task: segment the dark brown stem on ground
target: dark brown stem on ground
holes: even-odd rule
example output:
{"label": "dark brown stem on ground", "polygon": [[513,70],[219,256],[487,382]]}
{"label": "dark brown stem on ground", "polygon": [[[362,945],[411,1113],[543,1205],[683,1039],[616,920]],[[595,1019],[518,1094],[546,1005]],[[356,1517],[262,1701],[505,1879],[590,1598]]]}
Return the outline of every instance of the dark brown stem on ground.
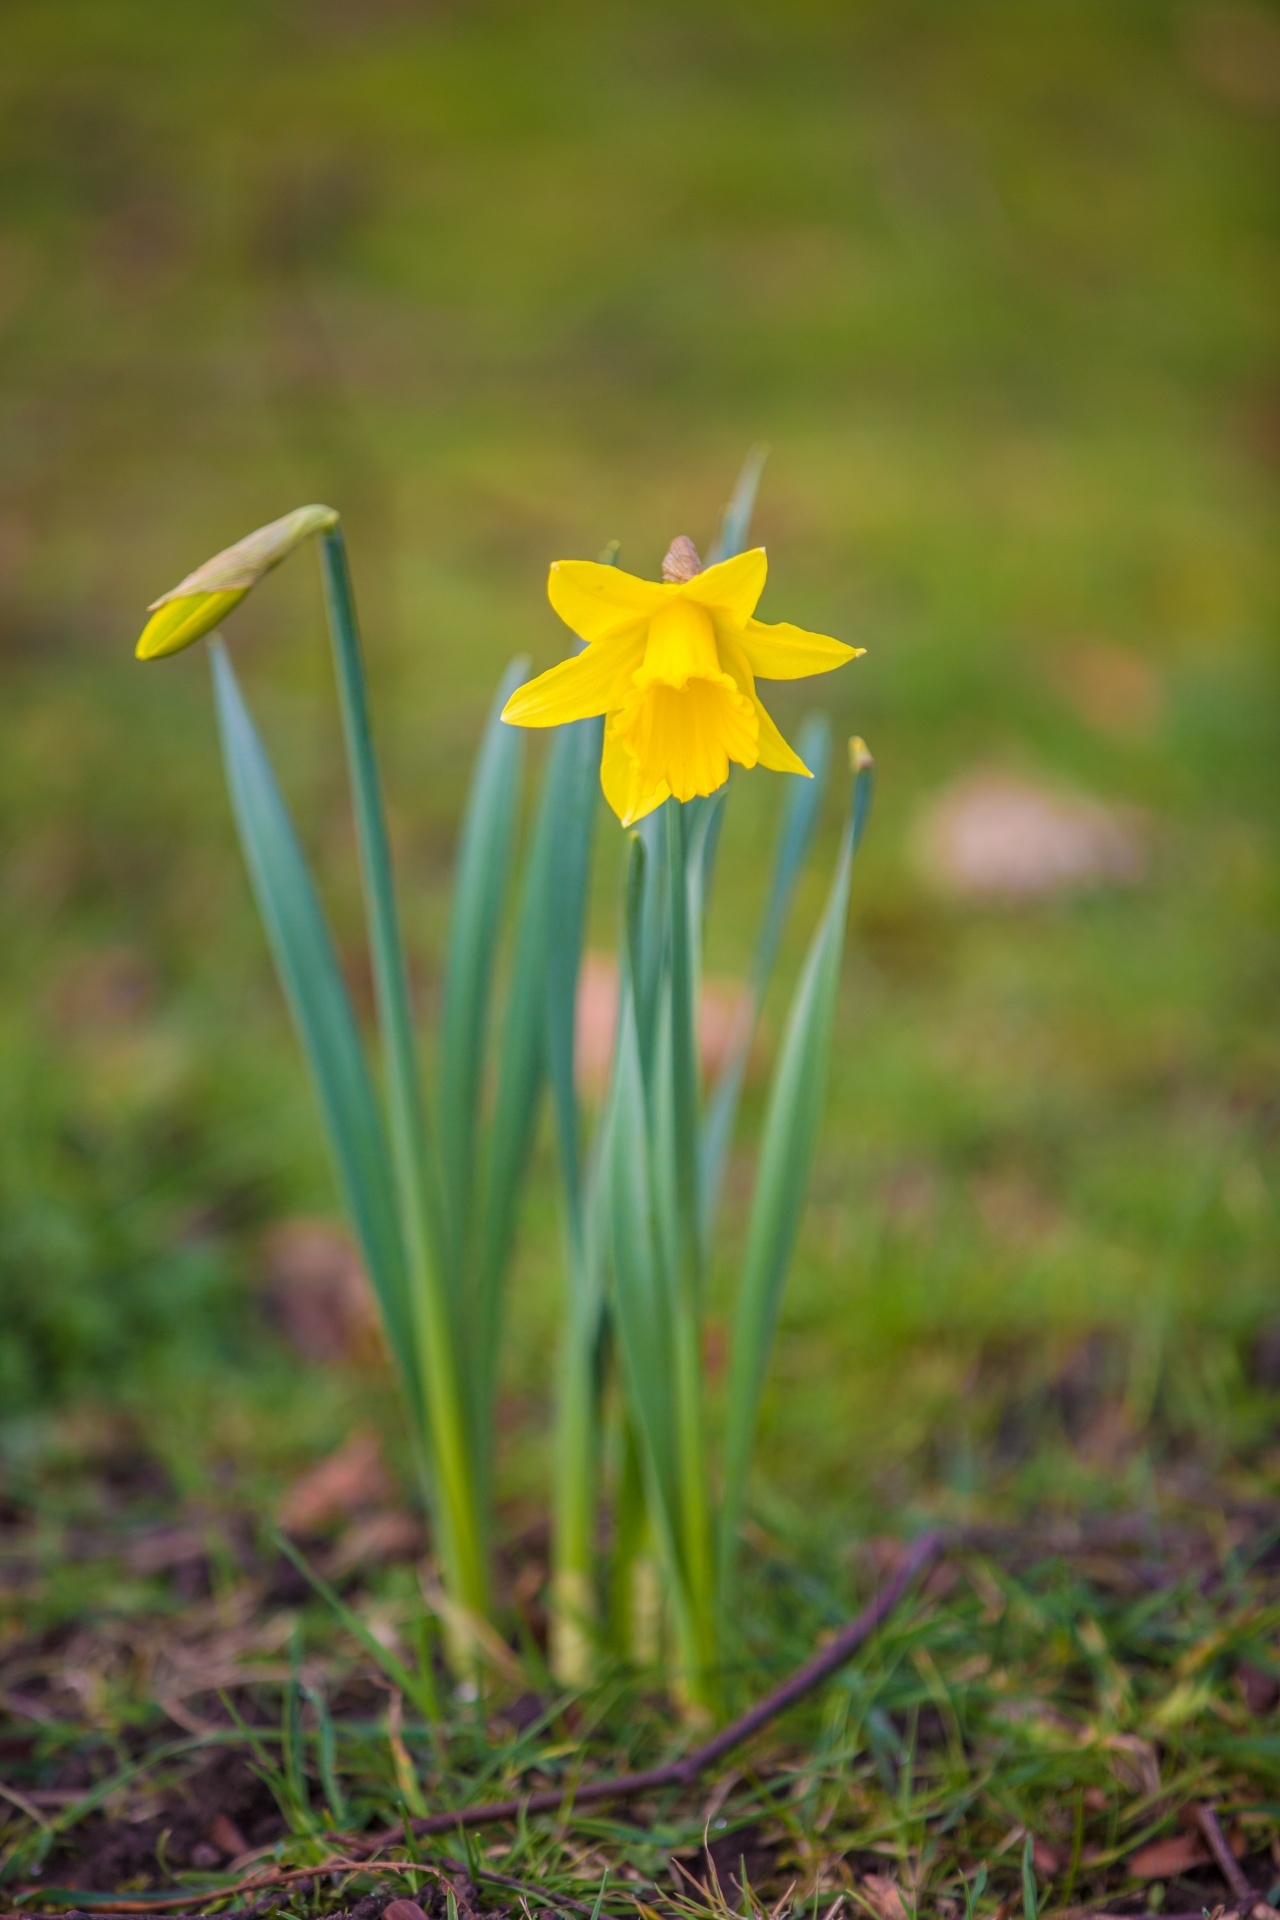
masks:
{"label": "dark brown stem on ground", "polygon": [[[924,1533],[908,1551],[894,1576],[857,1616],[793,1674],[725,1728],[678,1760],[645,1771],[607,1776],[584,1782],[571,1792],[558,1788],[426,1816],[408,1823],[413,1835],[441,1834],[552,1811],[566,1821],[576,1807],[635,1798],[644,1793],[686,1786],[832,1675],[859,1650],[891,1614],[914,1582],[940,1559],[950,1538],[939,1529]],[[103,1920],[125,1913],[156,1915],[161,1903],[175,1916],[199,1907],[331,1872],[367,1870],[383,1863],[390,1872],[402,1863],[376,1861],[371,1857],[405,1839],[405,1824],[400,1823],[373,1836],[327,1835],[342,1848],[341,1854],[314,1866],[292,1870],[270,1869],[231,1887],[186,1896],[142,1896],[127,1905],[113,1903],[108,1915],[81,1910],[63,1920]],[[420,1870],[438,1875],[473,1873],[478,1877],[523,1893],[541,1892],[522,1882],[479,1866],[472,1871],[456,1860],[420,1863]],[[266,1902],[231,1911],[235,1920],[250,1920]],[[577,1900],[557,1895],[555,1904],[585,1913],[592,1911]]]}
{"label": "dark brown stem on ground", "polygon": [[1197,1825],[1212,1853],[1216,1863],[1236,1901],[1242,1903],[1244,1912],[1249,1913],[1261,1897],[1251,1885],[1232,1853],[1213,1808],[1203,1803],[1196,1806],[1194,1816]]}
{"label": "dark brown stem on ground", "polygon": [[[572,1793],[556,1788],[413,1819],[408,1825],[414,1835],[429,1835],[517,1819],[522,1816],[555,1811],[567,1818],[573,1807],[634,1798],[646,1793],[687,1785],[835,1672],[858,1651],[891,1613],[914,1582],[940,1558],[948,1539],[942,1531],[933,1529],[920,1537],[904,1558],[897,1572],[878,1595],[833,1639],[785,1681],[714,1736],[678,1760],[640,1772],[606,1776],[580,1783]],[[401,1824],[361,1843],[346,1842],[349,1853],[372,1852],[403,1838],[405,1827]]]}

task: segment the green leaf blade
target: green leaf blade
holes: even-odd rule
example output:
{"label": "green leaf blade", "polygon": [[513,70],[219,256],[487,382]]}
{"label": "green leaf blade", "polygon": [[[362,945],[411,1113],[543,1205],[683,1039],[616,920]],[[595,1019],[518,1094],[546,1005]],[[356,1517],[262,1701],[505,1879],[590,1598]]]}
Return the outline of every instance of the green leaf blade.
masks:
{"label": "green leaf blade", "polygon": [[509,868],[524,751],[523,733],[501,721],[501,708],[524,676],[527,663],[517,660],[507,670],[492,704],[471,785],[463,825],[448,942],[442,1012],[438,1122],[448,1266],[455,1307],[460,1305],[468,1259],[474,1199],[474,1174],[486,1031],[501,917]]}
{"label": "green leaf blade", "polygon": [[719,1208],[728,1153],[739,1108],[749,1057],[797,885],[818,824],[827,786],[831,749],[831,723],[825,714],[813,714],[804,721],[797,739],[798,750],[813,774],[811,779],[789,774],[785,813],[749,977],[749,1008],[708,1101],[700,1144],[702,1224],[703,1243],[709,1248]]}
{"label": "green leaf blade", "polygon": [[382,1119],[333,941],[292,820],[224,647],[215,641],[211,649],[216,705],[226,776],[242,850],[281,984],[315,1084],[343,1198],[380,1305],[396,1360],[416,1395],[419,1389],[406,1297],[405,1262]]}
{"label": "green leaf blade", "polygon": [[594,799],[602,722],[586,721],[558,729],[548,759],[533,836],[525,866],[499,1060],[497,1092],[489,1143],[478,1289],[470,1324],[479,1368],[479,1410],[486,1425],[494,1377],[503,1278],[513,1245],[519,1191],[529,1156],[544,1075],[550,1067],[574,1234],[580,1239],[580,1179],[577,1166],[576,1105],[573,1083],[573,1023],[595,815]]}
{"label": "green leaf blade", "polygon": [[728,1387],[720,1551],[722,1592],[727,1585],[743,1510],[761,1392],[782,1293],[798,1235],[823,1110],[851,884],[852,863],[865,828],[871,794],[870,765],[857,768],[848,816],[826,905],[812,939],[790,1009],[783,1044],[769,1097],[762,1148],[735,1311]]}

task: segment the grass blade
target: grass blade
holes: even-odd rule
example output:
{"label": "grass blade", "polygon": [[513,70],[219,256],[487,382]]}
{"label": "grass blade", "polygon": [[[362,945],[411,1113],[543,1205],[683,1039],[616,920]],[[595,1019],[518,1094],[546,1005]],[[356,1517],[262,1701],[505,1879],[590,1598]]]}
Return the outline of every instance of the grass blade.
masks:
{"label": "grass blade", "polygon": [[272,1541],[330,1608],[338,1620],[386,1675],[396,1689],[410,1699],[428,1721],[433,1717],[434,1705],[420,1681],[371,1631],[328,1582],[311,1567],[289,1539],[284,1534],[272,1533]]}
{"label": "grass blade", "polygon": [[852,748],[855,770],[850,806],[825,910],[813,937],[791,1005],[783,1045],[770,1093],[760,1162],[735,1313],[727,1399],[724,1500],[721,1517],[721,1591],[726,1589],[742,1513],[761,1390],[782,1290],[792,1257],[811,1169],[823,1105],[844,942],[853,860],[864,831],[872,792],[872,763],[860,741]]}

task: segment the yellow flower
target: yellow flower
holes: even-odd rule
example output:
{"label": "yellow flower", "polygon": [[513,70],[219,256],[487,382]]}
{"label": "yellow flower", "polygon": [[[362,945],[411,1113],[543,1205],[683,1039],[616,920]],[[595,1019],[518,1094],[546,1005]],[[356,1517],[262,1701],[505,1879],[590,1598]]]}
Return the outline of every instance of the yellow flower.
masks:
{"label": "yellow flower", "polygon": [[603,714],[606,720],[601,776],[605,797],[624,825],[631,825],[673,795],[682,801],[715,791],[727,778],[730,762],[802,774],[810,772],[784,739],[757,696],[754,678],[793,679],[831,670],[864,651],[787,624],[767,625],[752,618],[766,578],[767,557],[761,547],[701,570],[691,543],[682,537],[668,553],[663,583],[646,581],[604,564],[566,560],[551,565],[548,588],[551,605],[585,644],[583,651],[515,691],[502,714],[512,724],[538,728]]}
{"label": "yellow flower", "polygon": [[329,507],[310,504],[260,528],[204,563],[150,607],[151,616],[136,646],[136,657],[147,661],[175,653],[213,630],[245,597],[254,585],[311,534],[329,530],[338,523],[338,513]]}

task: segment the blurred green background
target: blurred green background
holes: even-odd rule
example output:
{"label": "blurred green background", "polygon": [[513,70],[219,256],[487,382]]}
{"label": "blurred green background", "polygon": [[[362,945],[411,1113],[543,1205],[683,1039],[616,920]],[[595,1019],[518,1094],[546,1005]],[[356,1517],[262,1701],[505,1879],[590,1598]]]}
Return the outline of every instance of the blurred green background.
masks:
{"label": "blurred green background", "polygon": [[[756,528],[772,557],[763,617],[793,619],[868,647],[855,667],[771,702],[789,727],[815,693],[877,752],[879,807],[858,877],[829,1123],[768,1401],[760,1510],[782,1526],[860,1517],[917,1499],[957,1512],[994,1498],[1130,1498],[1158,1477],[1222,1466],[1280,1474],[1277,1103],[1280,1086],[1280,740],[1275,513],[1280,456],[1280,9],[1155,0],[605,0],[8,0],[0,28],[0,1436],[17,1474],[126,1421],[186,1484],[270,1485],[382,1406],[377,1369],[302,1358],[263,1313],[264,1238],[277,1222],[335,1211],[323,1149],[232,840],[201,649],[144,671],[130,657],[146,604],[214,550],[304,500],[338,505],[352,543],[423,1002],[434,994],[461,791],[491,688],[512,653],[549,665],[565,640],[543,597],[547,562],[620,539],[622,564],[652,575],[675,532],[706,542],[747,447],[771,444]],[[314,565],[304,555],[235,615],[233,646],[315,853],[361,991],[356,884]],[[1129,882],[993,901],[936,885],[919,861],[920,819],[977,771],[1106,805],[1131,849]],[[505,1408],[512,1510],[537,1499],[558,1272],[555,1201],[541,1179],[528,1205]],[[715,969],[740,973],[779,792],[762,774],[734,794],[710,949]],[[610,941],[616,833],[603,832],[594,939]],[[791,967],[821,893],[817,871],[798,914]],[[759,1094],[748,1110],[736,1190],[748,1181]]]}

